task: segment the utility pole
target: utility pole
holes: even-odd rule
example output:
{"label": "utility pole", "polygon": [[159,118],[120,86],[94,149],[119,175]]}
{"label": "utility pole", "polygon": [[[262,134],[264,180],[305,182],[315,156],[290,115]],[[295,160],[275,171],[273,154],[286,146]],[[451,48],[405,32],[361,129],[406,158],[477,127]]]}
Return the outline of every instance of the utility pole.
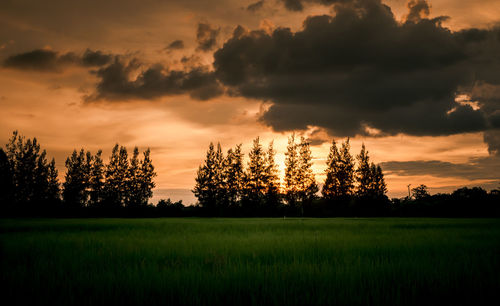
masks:
{"label": "utility pole", "polygon": [[411,197],[410,188],[411,184],[409,184],[407,185],[408,189],[408,199],[412,198]]}

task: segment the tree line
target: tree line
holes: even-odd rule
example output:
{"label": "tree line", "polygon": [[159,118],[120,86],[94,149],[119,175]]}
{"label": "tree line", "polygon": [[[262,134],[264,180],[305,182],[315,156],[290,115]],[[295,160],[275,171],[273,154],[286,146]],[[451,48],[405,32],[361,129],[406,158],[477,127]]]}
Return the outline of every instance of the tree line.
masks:
{"label": "tree line", "polygon": [[42,150],[36,138],[27,139],[15,131],[4,149],[0,148],[0,214],[5,215],[108,216],[283,216],[333,217],[338,216],[441,216],[458,217],[481,216],[500,216],[500,189],[486,191],[479,187],[458,189],[450,194],[429,195],[427,186],[421,185],[412,189],[411,195],[402,199],[388,199],[386,185],[381,167],[372,162],[364,144],[357,155],[351,155],[349,139],[338,144],[333,140],[326,160],[325,181],[318,184],[312,169],[313,159],[309,142],[303,137],[290,136],[285,154],[284,180],[280,182],[278,166],[275,161],[276,152],[271,141],[265,148],[259,137],[255,139],[246,160],[240,144],[224,153],[220,144],[210,143],[204,160],[197,170],[193,192],[199,201],[196,205],[184,206],[182,201],[161,200],[155,205],[149,203],[153,193],[155,172],[149,148],[141,154],[136,146],[129,156],[126,148],[116,143],[106,164],[103,160],[101,149],[94,154],[83,149],[73,151],[65,161],[66,170],[63,184],[59,182],[54,158],[48,161],[46,151]]}
{"label": "tree line", "polygon": [[197,198],[200,206],[210,215],[280,215],[285,211],[290,215],[319,214],[326,209],[318,207],[319,201],[334,208],[339,212],[344,212],[350,206],[359,210],[369,208],[364,202],[371,202],[371,206],[376,207],[378,203],[388,202],[386,185],[381,167],[371,162],[367,151],[364,145],[356,157],[351,156],[349,138],[338,147],[336,141],[332,142],[327,160],[326,179],[321,190],[322,198],[318,194],[319,188],[312,169],[312,156],[309,142],[302,136],[298,142],[294,134],[288,138],[287,150],[285,154],[285,164],[284,183],[281,187],[272,141],[265,150],[258,137],[253,141],[253,145],[248,154],[248,160],[245,167],[241,144],[228,150],[225,157],[219,142],[216,146],[210,142],[204,163],[199,167],[193,192]]}
{"label": "tree line", "polygon": [[113,215],[121,209],[125,208],[130,211],[147,207],[149,200],[152,196],[152,191],[155,186],[153,179],[156,175],[152,162],[149,149],[145,150],[141,156],[136,146],[129,158],[126,148],[117,144],[113,147],[109,162],[105,164],[102,158],[102,150],[98,150],[96,154],[83,150],[74,150],[65,162],[66,170],[64,183],[60,184],[58,180],[58,172],[55,166],[55,160],[47,161],[45,150],[41,150],[40,145],[36,138],[27,139],[15,131],[6,146],[6,150],[0,149],[0,159],[1,183],[0,200],[3,210],[15,214],[37,215],[44,214],[80,214],[86,209],[96,213]]}

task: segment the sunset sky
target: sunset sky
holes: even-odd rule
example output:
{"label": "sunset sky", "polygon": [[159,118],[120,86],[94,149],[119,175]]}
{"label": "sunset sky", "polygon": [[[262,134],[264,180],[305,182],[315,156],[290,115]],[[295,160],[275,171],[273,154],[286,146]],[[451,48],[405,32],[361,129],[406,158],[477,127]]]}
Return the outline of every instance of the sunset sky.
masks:
{"label": "sunset sky", "polygon": [[154,203],[160,198],[183,199],[186,204],[196,201],[191,193],[197,168],[203,161],[209,142],[220,142],[225,150],[242,142],[246,154],[254,137],[260,136],[265,146],[272,139],[278,152],[277,159],[282,171],[287,138],[293,132],[311,140],[317,181],[322,183],[326,158],[332,138],[340,141],[351,136],[352,153],[357,154],[364,141],[373,162],[382,164],[391,197],[405,196],[408,185],[427,184],[431,193],[448,192],[461,186],[482,186],[488,190],[500,186],[500,0],[386,0],[278,0],[220,1],[104,0],[69,1],[65,0],[2,0],[0,4],[0,143],[3,147],[15,130],[28,137],[37,137],[50,157],[55,157],[61,180],[65,174],[64,160],[75,149],[84,148],[93,152],[102,148],[106,161],[114,144],[143,149],[150,146],[157,173]]}

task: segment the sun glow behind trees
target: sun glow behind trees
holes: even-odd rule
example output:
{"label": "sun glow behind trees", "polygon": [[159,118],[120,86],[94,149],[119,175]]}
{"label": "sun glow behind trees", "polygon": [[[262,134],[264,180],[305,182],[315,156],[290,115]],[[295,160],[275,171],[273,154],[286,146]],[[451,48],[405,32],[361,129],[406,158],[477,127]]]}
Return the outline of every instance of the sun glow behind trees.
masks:
{"label": "sun glow behind trees", "polygon": [[[309,142],[303,136],[298,143],[294,133],[288,139],[287,150],[285,154],[285,165],[283,181],[281,184],[278,174],[273,146],[273,141],[269,143],[267,154],[264,150],[259,137],[255,138],[249,153],[247,167],[243,166],[243,155],[240,144],[233,149],[229,149],[225,158],[220,143],[217,144],[217,149],[210,143],[204,163],[199,167],[193,192],[197,198],[200,206],[213,213],[217,214],[223,211],[230,211],[241,210],[245,215],[260,214],[271,211],[275,211],[278,206],[285,204],[299,214],[303,214],[304,207],[312,205],[313,201],[319,199],[319,188],[312,167],[312,155]],[[369,162],[368,153],[364,146],[357,158],[359,167],[355,168],[355,161],[350,152],[349,138],[338,149],[334,140],[327,161],[326,178],[322,191],[323,199],[327,202],[347,205],[356,198],[364,201],[387,202],[386,194],[387,190],[381,167]]]}

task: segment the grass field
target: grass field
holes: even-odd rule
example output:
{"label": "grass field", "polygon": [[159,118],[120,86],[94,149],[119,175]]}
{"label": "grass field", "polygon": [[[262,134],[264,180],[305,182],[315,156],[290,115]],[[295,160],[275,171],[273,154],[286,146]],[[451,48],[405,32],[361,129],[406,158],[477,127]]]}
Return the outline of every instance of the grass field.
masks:
{"label": "grass field", "polygon": [[359,304],[382,305],[463,305],[494,304],[500,300],[500,219],[375,219],[70,219],[0,220],[0,275],[2,300],[14,301],[8,304],[55,305],[109,305],[246,304],[297,305],[326,304],[355,305]]}

